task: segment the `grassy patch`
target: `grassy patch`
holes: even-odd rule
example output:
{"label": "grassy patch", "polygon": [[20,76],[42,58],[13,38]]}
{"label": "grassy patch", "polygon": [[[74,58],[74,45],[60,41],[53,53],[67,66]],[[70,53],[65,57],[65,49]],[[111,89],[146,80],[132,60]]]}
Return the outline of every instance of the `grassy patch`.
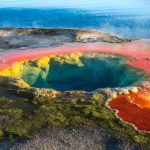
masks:
{"label": "grassy patch", "polygon": [[59,94],[52,98],[44,99],[42,104],[42,99],[38,100],[38,98],[32,100],[22,99],[18,100],[8,99],[0,97],[0,104],[1,102],[0,109],[0,139],[4,139],[25,138],[30,137],[31,133],[43,127],[49,128],[54,127],[62,127],[82,125],[87,125],[91,126],[96,125],[100,127],[116,134],[119,136],[128,140],[131,142],[136,143],[142,145],[150,146],[150,134],[142,133],[135,130],[130,126],[120,121],[114,116],[114,112],[104,107],[104,96],[98,93],[89,94],[81,92],[68,92]]}

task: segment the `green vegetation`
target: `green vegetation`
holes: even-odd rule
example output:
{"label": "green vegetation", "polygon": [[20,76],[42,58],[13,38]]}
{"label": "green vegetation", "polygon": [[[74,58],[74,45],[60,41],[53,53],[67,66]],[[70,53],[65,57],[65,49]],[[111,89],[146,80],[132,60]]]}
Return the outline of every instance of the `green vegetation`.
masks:
{"label": "green vegetation", "polygon": [[20,100],[9,99],[3,98],[5,97],[0,97],[0,139],[4,139],[27,138],[31,136],[35,132],[39,129],[43,128],[62,127],[84,125],[93,126],[97,126],[102,128],[124,138],[129,141],[135,143],[145,146],[150,146],[150,134],[142,133],[135,130],[130,126],[122,122],[115,118],[114,112],[108,109],[104,105],[105,101],[104,96],[98,93],[71,92],[67,92],[63,93],[60,93],[53,97],[42,100],[42,99],[37,97],[33,99],[28,99],[20,98]]}

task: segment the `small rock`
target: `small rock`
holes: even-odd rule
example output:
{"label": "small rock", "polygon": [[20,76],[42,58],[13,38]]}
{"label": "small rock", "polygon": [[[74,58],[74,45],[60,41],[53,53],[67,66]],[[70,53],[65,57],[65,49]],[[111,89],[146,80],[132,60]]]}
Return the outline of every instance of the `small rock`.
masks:
{"label": "small rock", "polygon": [[117,94],[114,92],[113,94],[112,92],[112,97],[113,99],[117,98]]}
{"label": "small rock", "polygon": [[138,93],[138,88],[137,87],[133,87],[129,90],[133,93]]}
{"label": "small rock", "polygon": [[129,94],[129,93],[128,89],[123,89],[122,92],[122,94],[126,94],[125,95]]}
{"label": "small rock", "polygon": [[123,93],[121,91],[117,94],[122,95]]}

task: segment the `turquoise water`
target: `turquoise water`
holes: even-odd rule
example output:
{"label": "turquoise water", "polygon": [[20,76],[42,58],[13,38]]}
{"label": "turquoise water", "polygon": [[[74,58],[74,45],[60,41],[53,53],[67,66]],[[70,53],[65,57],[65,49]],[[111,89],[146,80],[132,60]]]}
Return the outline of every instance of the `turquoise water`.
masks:
{"label": "turquoise water", "polygon": [[101,55],[97,54],[94,58],[92,55],[85,55],[81,57],[80,56],[78,61],[73,61],[69,62],[68,57],[59,57],[59,59],[58,60],[58,56],[49,60],[48,64],[44,66],[40,67],[33,61],[25,62],[20,68],[21,73],[18,78],[21,78],[32,87],[45,88],[52,88],[56,90],[62,91],[75,90],[79,90],[92,91],[99,88],[116,87],[123,87],[128,86],[135,85],[139,82],[144,80],[145,76],[144,72],[131,68],[124,64],[124,62],[121,57],[118,57],[114,58],[110,55],[105,56],[107,55]]}
{"label": "turquoise water", "polygon": [[98,0],[93,1],[87,0],[78,0],[74,2],[69,0],[57,0],[53,1],[41,0],[0,0],[0,27],[25,27],[48,28],[87,28],[99,30],[120,36],[120,37],[143,38],[150,38],[150,2],[147,0],[128,0],[124,1],[114,0],[102,0],[98,1]]}

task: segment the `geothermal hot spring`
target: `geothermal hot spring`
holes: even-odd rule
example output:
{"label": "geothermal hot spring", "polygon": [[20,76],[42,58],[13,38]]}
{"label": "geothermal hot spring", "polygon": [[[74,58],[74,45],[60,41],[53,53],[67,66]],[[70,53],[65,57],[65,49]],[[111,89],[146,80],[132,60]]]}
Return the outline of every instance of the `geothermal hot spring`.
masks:
{"label": "geothermal hot spring", "polygon": [[93,44],[85,44],[77,46],[62,46],[58,48],[28,49],[30,50],[8,52],[2,55],[1,59],[0,70],[0,74],[6,76],[14,76],[22,79],[32,87],[43,88],[52,88],[59,91],[76,90],[92,91],[101,88],[126,87],[135,85],[139,82],[145,80],[150,72],[150,67],[149,69],[150,61],[145,60],[149,54],[149,51],[135,51],[132,47],[128,46],[128,49],[122,48],[114,49],[109,46],[111,45]]}
{"label": "geothermal hot spring", "polygon": [[30,60],[25,61],[16,63],[10,68],[3,70],[2,73],[4,75],[11,76],[15,76],[22,79],[32,87],[45,88],[52,88],[56,90],[62,91],[71,90],[80,90],[91,91],[95,90],[99,88],[114,87],[123,87],[127,86],[134,85],[140,81],[144,80],[145,75],[144,72],[130,67],[125,64],[125,58],[117,55],[92,53],[90,54],[72,53],[74,54],[55,55],[57,56],[43,57],[38,59]]}
{"label": "geothermal hot spring", "polygon": [[[30,50],[8,52],[4,54],[1,59],[0,71],[0,75],[7,76],[14,76],[22,79],[32,87],[39,88],[52,88],[56,90],[62,91],[75,90],[93,91],[99,88],[112,88],[116,87],[119,88],[123,87],[125,89],[130,86],[137,86],[138,82],[149,81],[150,70],[149,51],[149,47],[144,51],[139,47],[133,50],[133,45],[126,47],[127,48],[118,47],[114,50],[109,48],[111,47],[107,45],[95,45],[95,43],[93,47],[91,43],[88,47],[86,43],[86,46],[82,45],[82,46],[71,47],[49,48]],[[117,98],[114,98],[108,101],[106,106],[116,112],[116,116],[122,120],[134,126],[137,130],[143,131],[150,132],[150,88],[141,88],[138,92],[134,93],[130,93],[125,95],[118,95]]]}

